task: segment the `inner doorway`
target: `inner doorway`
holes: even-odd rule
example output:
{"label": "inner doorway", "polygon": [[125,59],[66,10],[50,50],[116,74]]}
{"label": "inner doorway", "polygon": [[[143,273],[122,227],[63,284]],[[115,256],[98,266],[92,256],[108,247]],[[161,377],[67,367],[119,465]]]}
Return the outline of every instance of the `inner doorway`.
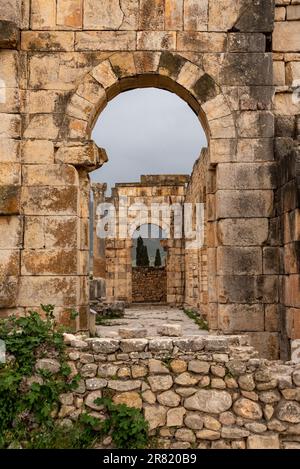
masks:
{"label": "inner doorway", "polygon": [[134,233],[132,239],[132,303],[167,303],[167,271],[166,269],[167,255],[162,243],[166,236],[162,228],[153,224],[146,224],[139,227]]}

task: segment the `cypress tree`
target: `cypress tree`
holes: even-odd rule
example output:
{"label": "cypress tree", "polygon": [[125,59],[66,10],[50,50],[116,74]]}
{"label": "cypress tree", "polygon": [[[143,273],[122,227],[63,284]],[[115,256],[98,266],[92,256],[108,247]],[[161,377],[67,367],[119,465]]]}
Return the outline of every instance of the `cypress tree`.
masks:
{"label": "cypress tree", "polygon": [[155,261],[154,266],[157,267],[161,267],[162,264],[160,250],[158,249],[156,250]]}
{"label": "cypress tree", "polygon": [[136,265],[138,266],[142,266],[143,258],[143,250],[144,246],[143,239],[139,236],[137,240],[136,255]]}
{"label": "cypress tree", "polygon": [[147,267],[151,264],[150,263],[149,259],[147,246],[143,245],[143,251],[142,260],[142,264],[140,265]]}

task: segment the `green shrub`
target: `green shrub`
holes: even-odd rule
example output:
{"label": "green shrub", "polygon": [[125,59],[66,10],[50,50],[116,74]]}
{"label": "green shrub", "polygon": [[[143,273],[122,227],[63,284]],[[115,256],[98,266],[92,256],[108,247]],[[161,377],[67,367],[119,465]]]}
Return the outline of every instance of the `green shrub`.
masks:
{"label": "green shrub", "polygon": [[148,432],[148,423],[144,418],[142,414],[138,409],[129,407],[124,404],[115,404],[109,399],[103,398],[101,399],[96,399],[95,403],[98,405],[103,405],[107,412],[108,416],[103,425],[103,431],[105,434],[110,433],[112,437],[112,440],[116,448],[127,449],[141,449],[146,447],[149,441]]}
{"label": "green shrub", "polygon": [[[63,329],[59,329],[55,322],[52,305],[41,306],[47,318],[42,319],[37,312],[30,312],[27,317],[18,318],[14,316],[4,320],[0,320],[0,339],[5,341],[8,360],[6,364],[0,364],[0,449],[8,447],[38,449],[50,448],[65,449],[75,449],[91,448],[110,432],[114,443],[119,448],[141,448],[146,446],[148,439],[148,426],[140,411],[130,408],[125,405],[114,405],[110,399],[102,399],[108,414],[108,419],[102,422],[87,414],[82,414],[76,422],[71,425],[61,425],[54,419],[60,405],[59,400],[60,394],[75,391],[80,378],[79,374],[70,380],[69,376],[71,371],[66,361],[63,334]],[[59,360],[61,366],[59,372],[54,376],[46,370],[35,371],[36,360],[44,357],[51,357]],[[42,378],[41,382],[35,382],[28,386],[25,379],[34,374]]]}

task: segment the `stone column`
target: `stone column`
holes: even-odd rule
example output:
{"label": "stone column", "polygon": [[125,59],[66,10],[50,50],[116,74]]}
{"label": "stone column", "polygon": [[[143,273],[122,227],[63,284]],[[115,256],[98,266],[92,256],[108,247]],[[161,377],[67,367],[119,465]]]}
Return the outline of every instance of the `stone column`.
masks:
{"label": "stone column", "polygon": [[20,213],[21,176],[20,153],[21,122],[19,93],[20,77],[19,71],[20,67],[19,38],[19,28],[21,21],[20,5],[15,1],[1,2],[0,9],[0,117],[1,124],[0,137],[0,317],[6,317],[11,314],[20,314],[25,310],[21,308],[16,309],[20,274],[20,251],[23,241],[23,219]]}
{"label": "stone column", "polygon": [[93,274],[94,278],[105,278],[106,274],[105,249],[105,240],[98,238],[97,233],[97,208],[99,204],[105,201],[105,193],[107,188],[107,184],[103,183],[92,183],[91,187],[93,194],[93,261],[92,266]]}

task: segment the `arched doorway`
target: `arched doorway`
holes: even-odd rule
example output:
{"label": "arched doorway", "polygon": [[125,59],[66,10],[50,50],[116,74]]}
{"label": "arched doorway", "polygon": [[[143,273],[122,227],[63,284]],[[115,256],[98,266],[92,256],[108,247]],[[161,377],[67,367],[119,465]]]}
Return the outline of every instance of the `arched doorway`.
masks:
{"label": "arched doorway", "polygon": [[151,224],[141,225],[133,234],[132,239],[132,303],[158,303],[163,304],[167,303],[167,253],[162,244],[164,239],[166,239],[166,234],[159,226]]}

